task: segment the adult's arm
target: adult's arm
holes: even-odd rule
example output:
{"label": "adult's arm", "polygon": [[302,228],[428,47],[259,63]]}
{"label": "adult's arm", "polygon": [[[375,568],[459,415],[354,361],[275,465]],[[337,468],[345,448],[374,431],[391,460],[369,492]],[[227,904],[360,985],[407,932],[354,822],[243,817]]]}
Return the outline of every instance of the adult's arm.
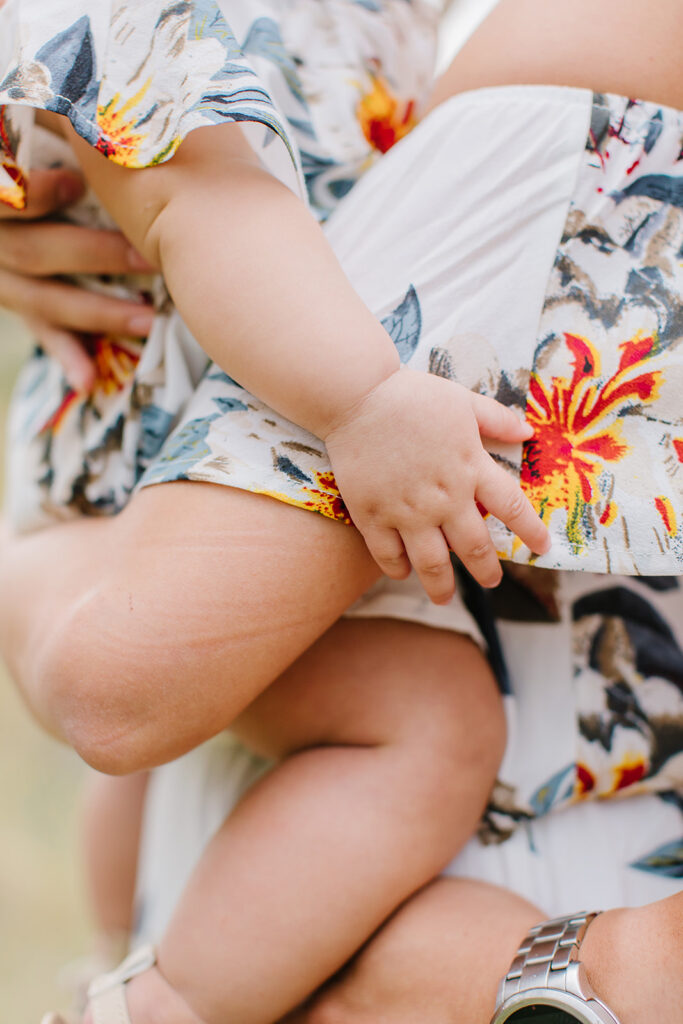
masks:
{"label": "adult's arm", "polygon": [[37,341],[61,363],[70,383],[79,390],[88,390],[94,381],[94,369],[84,334],[105,334],[144,337],[152,327],[153,311],[145,304],[104,296],[66,283],[60,276],[71,274],[112,274],[143,273],[152,269],[121,233],[79,227],[48,219],[83,196],[84,182],[80,175],[70,170],[40,170],[31,173],[27,207],[20,212],[0,203],[0,305],[24,317]]}
{"label": "adult's arm", "polygon": [[[497,988],[528,929],[548,916],[513,892],[485,883],[466,879],[444,878],[431,884],[406,903],[351,963],[304,1008],[287,1017],[281,1024],[365,1024],[381,1020],[383,1024],[451,1024],[489,1024],[494,1009]],[[624,1024],[648,1024],[679,1019],[683,999],[683,974],[679,969],[683,952],[683,892],[643,907],[611,910],[599,916],[589,927],[580,952],[591,986]]]}

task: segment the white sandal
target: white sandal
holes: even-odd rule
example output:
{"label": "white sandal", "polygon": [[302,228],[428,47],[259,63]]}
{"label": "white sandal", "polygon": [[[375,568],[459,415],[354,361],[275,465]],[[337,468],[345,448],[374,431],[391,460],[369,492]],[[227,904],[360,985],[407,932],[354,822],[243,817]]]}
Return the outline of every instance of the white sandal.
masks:
{"label": "white sandal", "polygon": [[[156,952],[153,946],[145,946],[133,953],[115,970],[96,978],[91,984],[88,991],[89,1006],[92,1016],[93,1024],[132,1024],[128,1010],[125,994],[126,983],[156,965]],[[40,1024],[66,1024],[63,1017],[56,1014],[48,1014]]]}

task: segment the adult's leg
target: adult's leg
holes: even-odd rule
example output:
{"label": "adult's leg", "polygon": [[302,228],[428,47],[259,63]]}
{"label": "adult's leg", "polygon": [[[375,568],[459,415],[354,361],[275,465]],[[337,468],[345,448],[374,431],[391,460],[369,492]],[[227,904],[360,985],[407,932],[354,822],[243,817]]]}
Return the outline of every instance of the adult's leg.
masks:
{"label": "adult's leg", "polygon": [[[486,883],[460,879],[440,879],[421,891],[398,912],[358,957],[304,1008],[289,1016],[281,1024],[415,1024],[489,1024],[495,1003],[496,990],[528,928],[544,919],[546,913],[511,892]],[[679,971],[683,952],[683,893],[643,907],[608,911],[595,920],[586,934],[581,953],[592,986],[625,1024],[647,1024],[678,1019],[683,1001],[683,974]]]}
{"label": "adult's leg", "polygon": [[176,483],[144,489],[115,519],[76,521],[27,538],[5,539],[0,564],[0,639],[7,663],[40,721],[67,741],[93,766],[105,772],[129,773],[172,759],[226,728],[243,709],[317,639],[380,574],[356,530],[262,496],[213,485]]}

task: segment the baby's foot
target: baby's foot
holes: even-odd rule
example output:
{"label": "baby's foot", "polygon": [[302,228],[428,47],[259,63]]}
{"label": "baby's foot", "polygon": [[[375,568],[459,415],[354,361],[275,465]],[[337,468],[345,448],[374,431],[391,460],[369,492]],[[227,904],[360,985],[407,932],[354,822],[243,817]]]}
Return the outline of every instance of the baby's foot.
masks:
{"label": "baby's foot", "polygon": [[654,1021],[671,1022],[679,1019],[683,1000],[683,892],[667,899],[639,908],[608,911],[598,917],[589,927],[581,949],[581,958],[585,965],[590,983],[598,995],[624,1024],[650,1024]]}
{"label": "baby's foot", "polygon": [[[134,978],[125,985],[125,993],[131,1024],[204,1024],[183,999],[168,983],[157,968],[153,967]],[[93,1024],[92,1013],[88,1008],[82,1024]]]}

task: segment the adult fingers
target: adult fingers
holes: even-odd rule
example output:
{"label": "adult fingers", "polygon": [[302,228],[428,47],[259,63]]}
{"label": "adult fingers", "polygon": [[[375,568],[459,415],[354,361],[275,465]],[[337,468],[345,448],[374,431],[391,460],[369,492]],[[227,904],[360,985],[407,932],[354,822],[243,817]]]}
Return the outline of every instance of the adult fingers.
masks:
{"label": "adult fingers", "polygon": [[153,310],[145,304],[105,296],[56,281],[34,279],[0,269],[0,304],[28,318],[33,317],[62,329],[86,333],[98,333],[136,337],[145,337],[151,329],[154,316]]}
{"label": "adult fingers", "polygon": [[534,508],[515,480],[501,466],[497,465],[493,459],[489,459],[489,465],[485,473],[481,475],[477,488],[476,497],[481,504],[507,526],[533,551],[539,554],[547,553],[551,545],[550,535]]}
{"label": "adult fingers", "polygon": [[457,518],[444,523],[443,532],[451,548],[458,556],[472,576],[485,588],[495,587],[500,582],[502,575],[501,567],[487,527],[476,507],[473,503],[467,511],[461,511]]}
{"label": "adult fingers", "polygon": [[111,274],[150,273],[154,270],[119,232],[91,229],[59,223],[13,223],[0,221],[0,267],[18,273],[33,276],[50,276],[76,273],[93,274]]}
{"label": "adult fingers", "polygon": [[64,169],[32,171],[29,178],[27,206],[22,210],[16,210],[4,203],[0,203],[0,220],[29,220],[42,218],[59,210],[78,200],[86,190],[82,176],[76,171]]}
{"label": "adult fingers", "polygon": [[360,528],[364,539],[372,556],[384,574],[390,578],[400,580],[406,578],[410,572],[410,563],[406,554],[403,543],[399,534],[396,530],[378,527]]}
{"label": "adult fingers", "polygon": [[407,555],[419,578],[426,593],[435,604],[445,604],[452,598],[455,588],[454,574],[447,541],[440,529],[432,528],[414,533],[404,532],[402,536]]}
{"label": "adult fingers", "polygon": [[472,408],[479,427],[480,433],[484,436],[510,442],[519,442],[529,439],[533,433],[533,428],[522,420],[512,409],[489,397],[477,394],[471,394]]}
{"label": "adult fingers", "polygon": [[90,392],[95,381],[95,364],[86,349],[80,336],[71,332],[60,329],[31,317],[27,322],[34,338],[43,349],[59,362],[70,385],[77,391]]}

